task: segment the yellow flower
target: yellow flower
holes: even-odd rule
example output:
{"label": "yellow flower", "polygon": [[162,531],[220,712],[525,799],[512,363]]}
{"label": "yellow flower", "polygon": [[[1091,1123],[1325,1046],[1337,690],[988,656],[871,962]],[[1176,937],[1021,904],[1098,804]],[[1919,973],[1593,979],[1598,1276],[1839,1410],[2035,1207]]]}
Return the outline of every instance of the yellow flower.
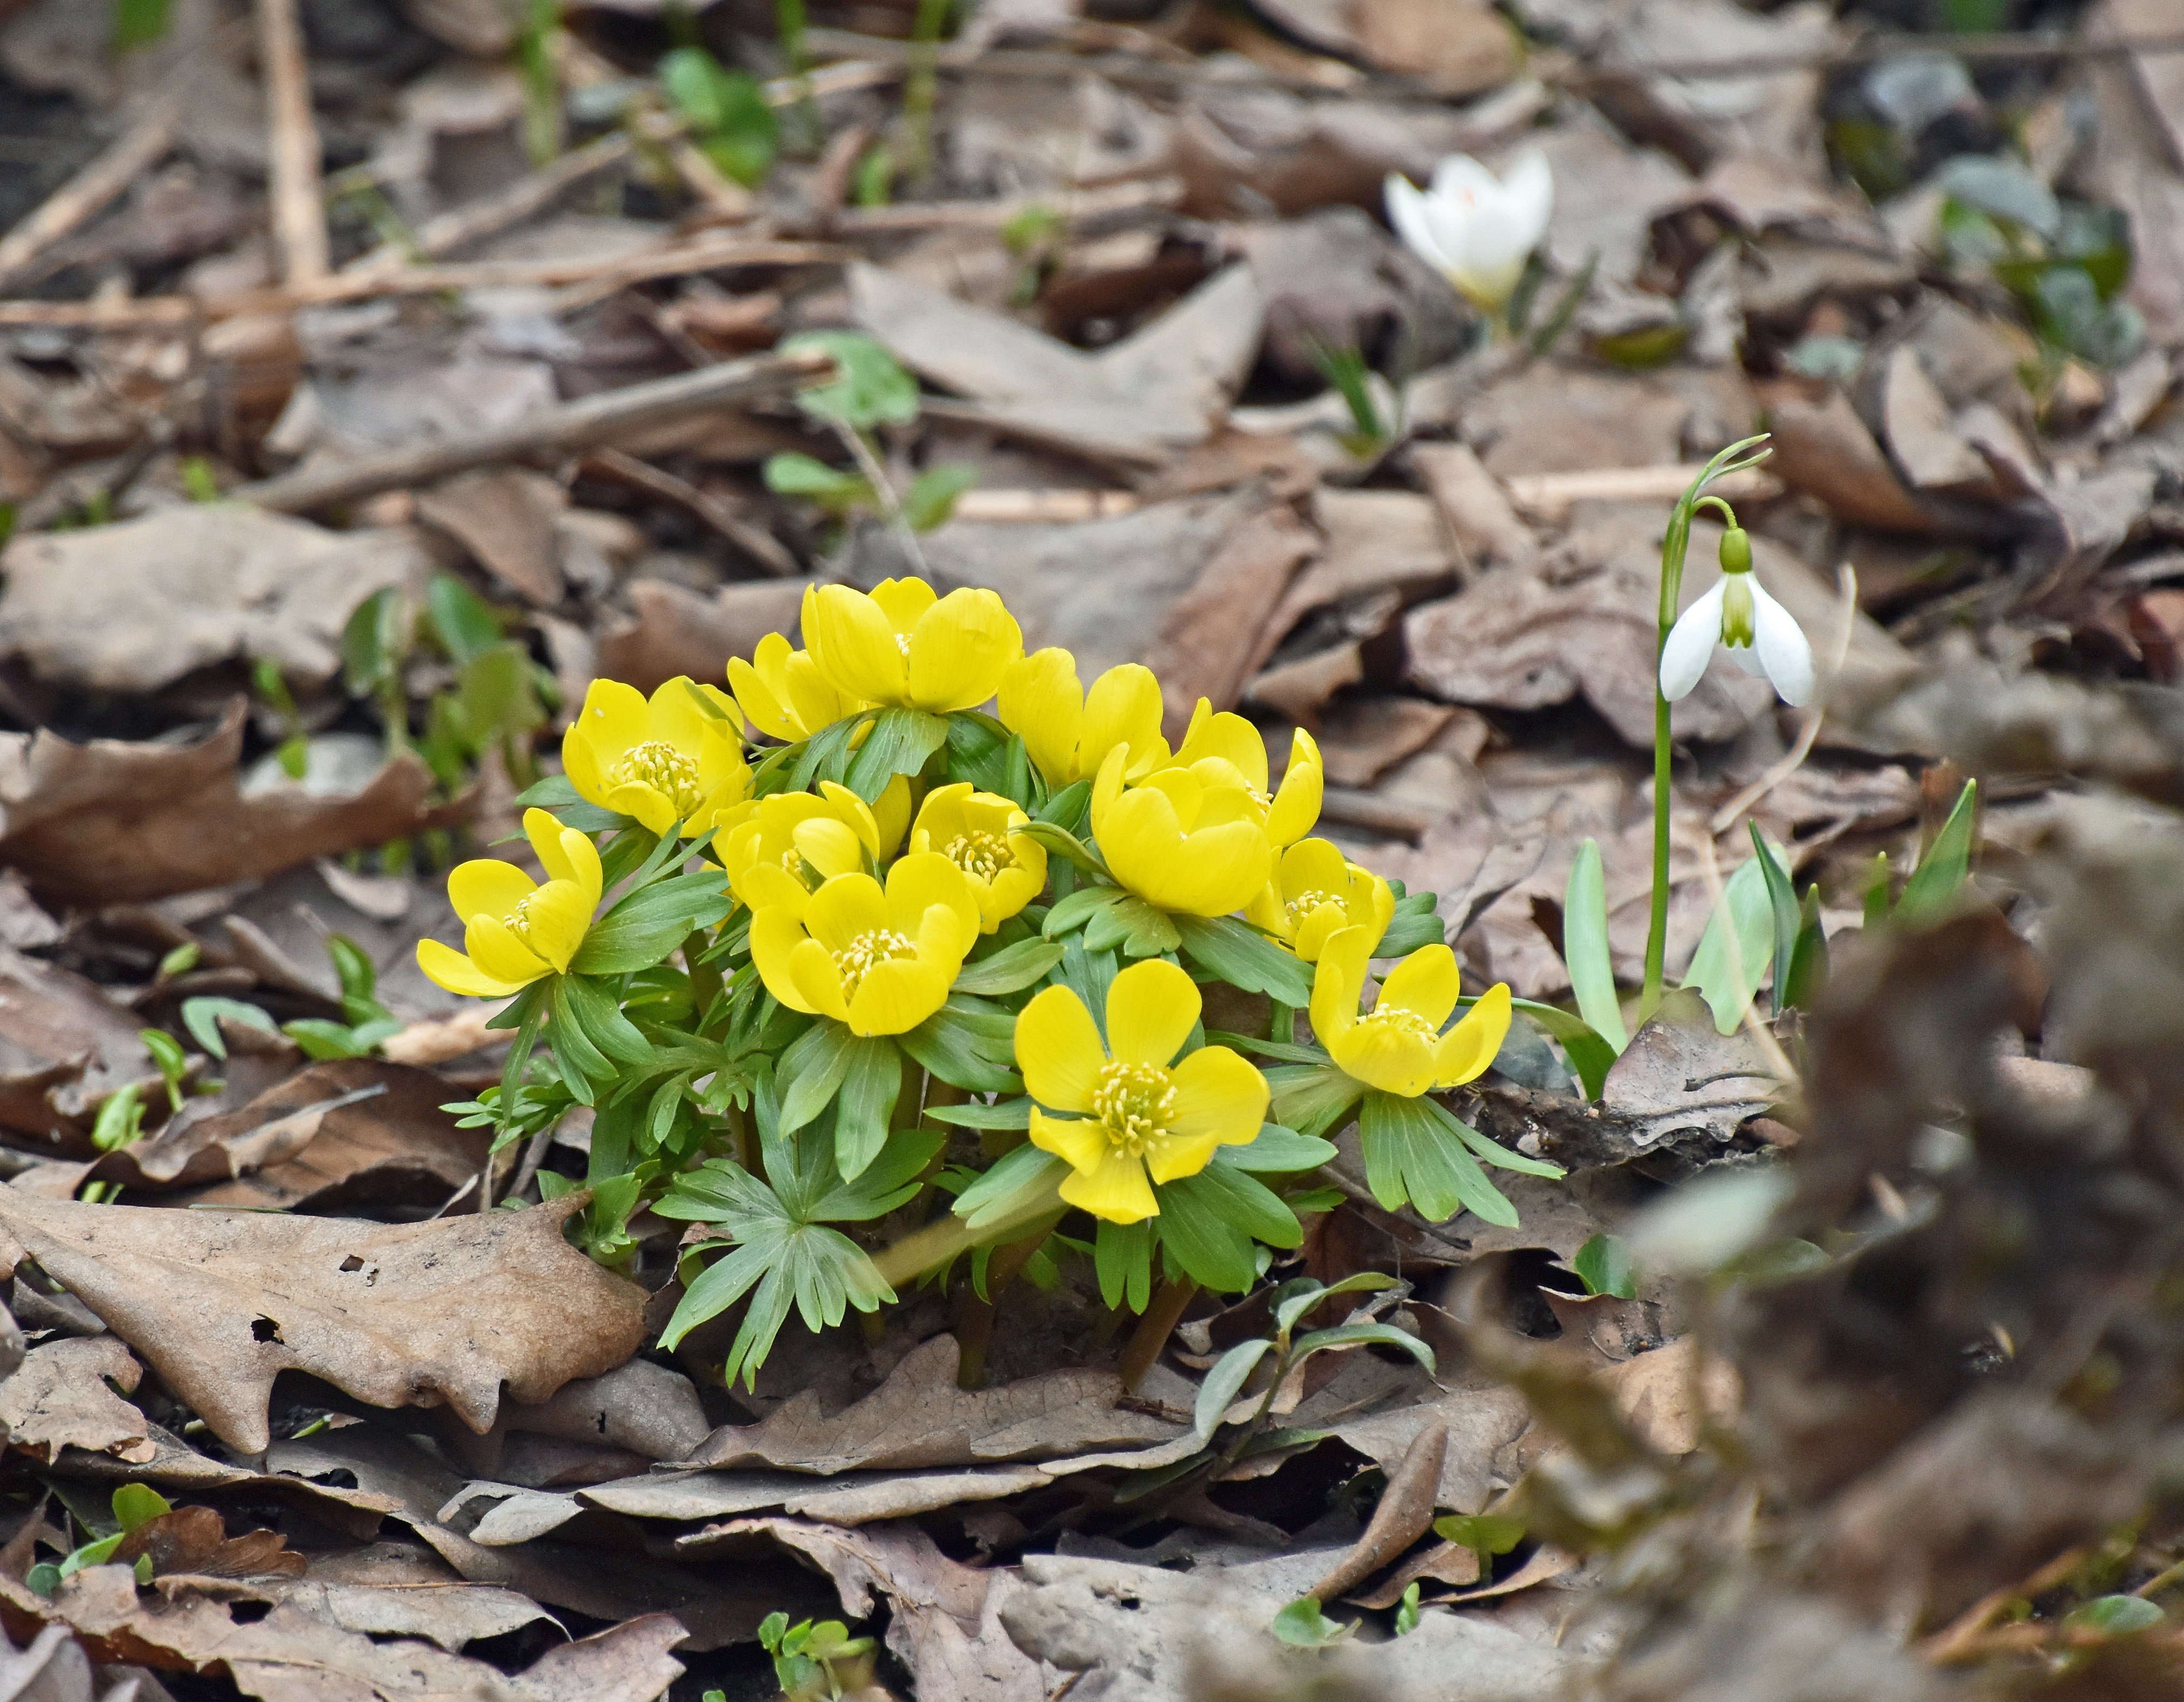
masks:
{"label": "yellow flower", "polygon": [[1273,854],[1262,820],[1263,812],[1245,787],[1212,764],[1206,769],[1172,767],[1154,770],[1137,787],[1123,789],[1127,747],[1111,748],[1095,781],[1091,813],[1094,837],[1111,872],[1121,885],[1162,911],[1212,917],[1227,915],[1245,905],[1265,887],[1273,872]]}
{"label": "yellow flower", "polygon": [[913,853],[899,859],[889,870],[885,887],[863,871],[836,875],[824,881],[801,906],[768,904],[755,911],[750,931],[750,953],[766,987],[784,1006],[845,1022],[859,1036],[902,1033],[939,1010],[979,929],[978,908],[965,875],[944,855]]}
{"label": "yellow flower", "polygon": [[604,886],[597,849],[585,834],[563,826],[546,810],[533,808],[525,814],[523,827],[549,879],[539,885],[510,862],[491,858],[465,861],[450,871],[448,891],[454,910],[465,925],[465,955],[436,940],[421,940],[417,948],[418,966],[437,985],[455,993],[488,998],[504,997],[549,974],[566,971],[584,938]]}
{"label": "yellow flower", "polygon": [[[1034,1145],[1067,1161],[1073,1172],[1059,1186],[1061,1199],[1107,1221],[1131,1224],[1159,1213],[1152,1185],[1202,1171],[1221,1144],[1249,1143],[1257,1136],[1268,1104],[1269,1087],[1258,1070],[1229,1048],[1207,1045],[1172,1063],[1201,1017],[1201,995],[1183,969],[1150,958],[1123,969],[1110,985],[1105,1012],[1110,1052],[1077,993],[1057,985],[1039,993],[1020,1013],[1015,1030],[1015,1053],[1031,1097],[1030,1138]],[[1050,1115],[1041,1106],[1076,1115],[1069,1119]]]}
{"label": "yellow flower", "polygon": [[569,778],[579,795],[593,804],[633,817],[654,834],[664,834],[679,821],[685,835],[704,832],[723,809],[745,799],[751,777],[742,753],[740,718],[727,693],[680,676],[660,687],[649,700],[626,683],[600,678],[591,682],[578,716],[565,735],[561,757]]}
{"label": "yellow flower", "polygon": [[1035,898],[1045,885],[1047,859],[1044,848],[1017,831],[1029,820],[1026,812],[1007,798],[975,791],[968,781],[939,787],[926,798],[910,834],[911,854],[933,853],[944,855],[966,875],[980,914],[982,931],[989,933]]}
{"label": "yellow flower", "polygon": [[1484,994],[1462,1020],[1444,1034],[1440,1030],[1458,1002],[1461,982],[1453,954],[1446,944],[1424,946],[1405,957],[1388,976],[1370,1014],[1357,1014],[1375,936],[1364,926],[1337,931],[1323,947],[1314,980],[1310,1010],[1313,1033],[1345,1073],[1368,1087],[1410,1099],[1462,1084],[1482,1074],[1498,1053],[1510,1024],[1512,1009],[1507,985],[1498,982]]}
{"label": "yellow flower", "polygon": [[[770,904],[787,905],[800,913],[809,895],[808,876],[821,880],[876,866],[900,844],[900,826],[890,838],[872,808],[845,786],[822,781],[818,793],[783,793],[746,804],[733,812],[717,844],[735,896],[754,909]],[[906,814],[907,785],[901,803]]]}
{"label": "yellow flower", "polygon": [[1129,748],[1124,777],[1134,781],[1169,761],[1169,748],[1161,732],[1164,704],[1158,681],[1150,670],[1136,663],[1117,665],[1098,676],[1088,693],[1079,682],[1074,659],[1067,649],[1050,646],[1013,662],[1002,677],[997,697],[997,717],[1006,726],[1023,738],[1029,756],[1053,788],[1096,775],[1108,751],[1119,743]]}
{"label": "yellow flower", "polygon": [[1284,943],[1304,961],[1318,962],[1330,935],[1346,926],[1358,926],[1367,931],[1369,943],[1376,946],[1393,917],[1396,899],[1387,881],[1346,859],[1333,843],[1306,837],[1287,848],[1280,856],[1276,878],[1255,898],[1246,913],[1247,920]]}
{"label": "yellow flower", "polygon": [[801,626],[812,660],[823,678],[840,692],[873,703],[944,713],[976,707],[994,696],[1008,666],[1022,655],[1022,631],[998,595],[988,589],[960,588],[940,598],[922,579],[883,581],[869,595],[840,584],[806,588]]}
{"label": "yellow flower", "polygon": [[1195,768],[1212,762],[1223,766],[1207,774],[1233,770],[1234,781],[1245,787],[1258,804],[1269,839],[1277,850],[1288,846],[1308,833],[1318,819],[1323,792],[1323,763],[1314,739],[1301,727],[1294,732],[1288,761],[1279,788],[1269,798],[1268,766],[1264,742],[1257,729],[1245,718],[1229,712],[1212,713],[1208,700],[1201,698],[1175,758],[1176,764]]}
{"label": "yellow flower", "polygon": [[785,637],[775,631],[760,639],[750,662],[733,657],[727,665],[729,684],[745,715],[760,730],[786,743],[796,743],[868,706],[863,700],[843,694],[826,681],[806,651],[793,649]]}

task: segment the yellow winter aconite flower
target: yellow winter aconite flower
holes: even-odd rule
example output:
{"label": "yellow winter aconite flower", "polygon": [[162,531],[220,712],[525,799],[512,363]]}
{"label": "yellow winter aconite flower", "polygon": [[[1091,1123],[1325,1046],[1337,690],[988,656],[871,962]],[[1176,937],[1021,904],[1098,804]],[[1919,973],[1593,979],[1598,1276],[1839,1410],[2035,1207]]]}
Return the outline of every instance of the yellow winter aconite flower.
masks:
{"label": "yellow winter aconite flower", "polygon": [[727,693],[680,676],[659,687],[649,701],[630,685],[608,679],[593,680],[562,744],[562,758],[569,779],[580,796],[592,804],[633,817],[653,833],[664,834],[678,821],[688,835],[710,826],[721,810],[744,800],[751,776],[742,752],[741,720]]}
{"label": "yellow winter aconite flower", "polygon": [[1174,1061],[1201,1016],[1201,996],[1186,972],[1167,961],[1150,958],[1123,969],[1110,985],[1106,1008],[1106,1045],[1078,994],[1058,985],[1039,993],[1017,1016],[1015,1053],[1031,1097],[1030,1140],[1039,1149],[1064,1159],[1072,1169],[1058,1189],[1063,1200],[1108,1221],[1129,1224],[1158,1214],[1153,1186],[1201,1171],[1222,1144],[1249,1143],[1257,1136],[1269,1101],[1269,1087],[1259,1071],[1228,1047],[1206,1046]]}
{"label": "yellow winter aconite flower", "polygon": [[939,1010],[979,931],[979,913],[968,880],[953,862],[938,853],[912,854],[900,858],[889,870],[885,886],[865,872],[838,874],[824,881],[801,906],[769,904],[755,911],[750,929],[750,951],[768,992],[788,1008],[844,1021],[859,1037],[907,1032]]}
{"label": "yellow winter aconite flower", "polygon": [[[721,859],[737,898],[755,909],[766,904],[784,904],[800,912],[813,883],[876,865],[900,843],[900,827],[889,838],[874,809],[851,790],[833,781],[821,781],[818,793],[779,793],[732,810],[719,843]],[[901,801],[906,812],[906,784]]]}
{"label": "yellow winter aconite flower", "polygon": [[844,694],[827,681],[806,651],[793,649],[785,636],[775,631],[760,639],[750,662],[734,657],[727,663],[727,676],[738,703],[751,723],[766,734],[787,743],[798,743],[837,721],[869,707],[863,700]]}
{"label": "yellow winter aconite flower", "polygon": [[977,707],[994,695],[1009,665],[1022,656],[1022,631],[996,592],[963,587],[939,598],[930,585],[916,578],[883,581],[868,594],[839,584],[806,588],[801,626],[811,659],[823,678],[840,692],[875,704],[944,713]]}
{"label": "yellow winter aconite flower", "polygon": [[1210,765],[1206,774],[1195,768],[1168,767],[1150,772],[1139,785],[1125,789],[1123,779],[1128,748],[1119,746],[1109,751],[1095,781],[1091,808],[1093,833],[1110,871],[1122,886],[1162,911],[1210,917],[1223,915],[1243,907],[1264,888],[1273,871],[1273,853],[1262,820],[1263,810],[1245,787]]}
{"label": "yellow winter aconite flower", "polygon": [[586,835],[562,826],[546,810],[533,808],[524,815],[524,830],[549,879],[540,885],[511,864],[494,858],[462,862],[449,873],[448,893],[454,911],[465,923],[466,955],[434,939],[419,942],[418,965],[436,984],[460,995],[502,998],[549,974],[566,971],[583,940],[603,890],[602,870],[597,850]]}
{"label": "yellow winter aconite flower", "polygon": [[1304,961],[1318,962],[1328,939],[1338,930],[1351,926],[1366,929],[1372,944],[1377,944],[1393,917],[1396,900],[1387,881],[1348,860],[1331,842],[1317,838],[1304,838],[1282,851],[1275,879],[1256,897],[1245,914],[1248,921],[1284,943]]}
{"label": "yellow winter aconite flower", "polygon": [[957,782],[937,788],[928,796],[910,832],[911,854],[939,853],[966,875],[979,911],[983,932],[993,932],[1001,921],[1017,914],[1043,890],[1046,880],[1047,854],[1040,844],[1017,831],[1028,822],[1028,814],[1008,798],[976,791],[969,782]]}
{"label": "yellow winter aconite flower", "polygon": [[1510,1025],[1512,1010],[1507,985],[1496,982],[1453,1028],[1440,1032],[1460,997],[1460,978],[1453,954],[1446,944],[1424,946],[1410,954],[1389,974],[1370,1014],[1358,1014],[1374,936],[1365,927],[1340,929],[1324,943],[1318,965],[1309,1009],[1314,1035],[1345,1073],[1368,1087],[1409,1099],[1462,1084],[1481,1074],[1497,1054]]}
{"label": "yellow winter aconite flower", "polygon": [[1258,803],[1269,839],[1278,850],[1306,835],[1318,820],[1323,793],[1323,763],[1314,739],[1301,727],[1294,732],[1286,769],[1279,789],[1269,795],[1268,766],[1264,742],[1257,729],[1245,718],[1228,712],[1213,713],[1207,699],[1201,698],[1174,761],[1197,769],[1212,763],[1233,774]]}
{"label": "yellow winter aconite flower", "polygon": [[1028,756],[1056,789],[1096,775],[1107,753],[1118,744],[1128,748],[1124,777],[1134,781],[1169,761],[1169,748],[1161,733],[1163,709],[1162,690],[1151,670],[1138,664],[1119,665],[1100,675],[1087,692],[1079,681],[1075,659],[1067,649],[1050,646],[1012,663],[1002,677],[997,697],[997,718],[1024,741]]}

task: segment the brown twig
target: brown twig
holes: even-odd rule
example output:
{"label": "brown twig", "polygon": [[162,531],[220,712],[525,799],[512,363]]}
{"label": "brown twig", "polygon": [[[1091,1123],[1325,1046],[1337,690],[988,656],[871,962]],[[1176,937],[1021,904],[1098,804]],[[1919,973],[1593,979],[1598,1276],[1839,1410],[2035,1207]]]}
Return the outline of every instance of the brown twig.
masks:
{"label": "brown twig", "polygon": [[[497,234],[544,209],[562,194],[588,178],[626,163],[634,150],[629,133],[618,130],[555,159],[493,194],[431,219],[415,231],[415,254],[435,260]],[[365,253],[343,269],[343,275],[369,275],[398,270],[412,264],[412,255],[390,242]]]}
{"label": "brown twig", "polygon": [[180,108],[179,97],[170,93],[154,99],[113,142],[0,239],[0,285],[20,277],[42,253],[82,225],[129,187],[140,174],[159,162],[171,147]]}
{"label": "brown twig", "polygon": [[435,442],[364,457],[328,467],[312,467],[241,487],[231,496],[278,512],[303,513],[393,489],[428,483],[482,465],[588,449],[630,430],[742,403],[782,395],[822,376],[832,368],[828,356],[811,349],[788,355],[769,353],[625,387],[536,411],[517,420]]}
{"label": "brown twig", "polygon": [[795,559],[772,534],[736,515],[724,503],[687,481],[621,450],[606,446],[586,453],[584,470],[647,494],[688,513],[756,561],[764,570],[777,577],[795,577],[804,571]]}
{"label": "brown twig", "polygon": [[258,57],[266,100],[272,219],[284,281],[291,286],[305,285],[327,275],[331,265],[320,175],[320,147],[312,109],[309,70],[295,0],[256,0]]}

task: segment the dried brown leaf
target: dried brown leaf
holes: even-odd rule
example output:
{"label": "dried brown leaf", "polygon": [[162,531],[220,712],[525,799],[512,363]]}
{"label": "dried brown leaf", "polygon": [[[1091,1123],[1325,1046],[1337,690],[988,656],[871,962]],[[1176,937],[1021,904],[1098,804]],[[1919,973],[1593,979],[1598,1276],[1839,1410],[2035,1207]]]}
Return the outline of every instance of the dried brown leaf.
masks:
{"label": "dried brown leaf", "polygon": [[265,1577],[301,1577],[307,1567],[304,1556],[287,1549],[280,1533],[261,1528],[230,1538],[220,1515],[208,1506],[185,1506],[153,1518],[129,1532],[114,1555],[115,1565],[131,1565],[141,1557],[149,1556],[155,1575],[164,1578],[177,1574],[235,1579]]}
{"label": "dried brown leaf", "polygon": [[1306,1593],[1324,1601],[1337,1598],[1392,1562],[1427,1532],[1433,1520],[1449,1437],[1446,1423],[1431,1421],[1412,1439],[1396,1468],[1388,1475],[1385,1488],[1368,1523],[1353,1547]]}
{"label": "dried brown leaf", "polygon": [[142,1464],[156,1454],[144,1414],[109,1388],[109,1380],[126,1393],[136,1390],[142,1371],[122,1342],[108,1334],[92,1338],[51,1340],[29,1349],[20,1366],[0,1385],[0,1421],[6,1424],[8,1446],[50,1460],[63,1448],[74,1447]]}
{"label": "dried brown leaf", "polygon": [[525,468],[483,468],[445,480],[415,497],[419,520],[451,538],[496,580],[535,608],[550,609],[560,603],[567,590],[559,563],[555,519],[567,506],[567,494],[557,481]]}
{"label": "dried brown leaf", "polygon": [[504,1381],[514,1399],[543,1400],[571,1378],[599,1375],[629,1358],[642,1336],[643,1291],[593,1264],[564,1239],[560,1227],[587,1196],[577,1195],[529,1210],[390,1226],[214,1211],[164,1211],[37,1199],[0,1188],[0,1226],[137,1350],[231,1448],[259,1454],[268,1446],[267,1401],[280,1370],[304,1370],[379,1406],[448,1404],[476,1432],[493,1423]]}
{"label": "dried brown leaf", "polygon": [[800,617],[804,581],[746,582],[722,586],[710,598],[664,579],[638,579],[628,585],[626,594],[635,614],[635,621],[606,626],[598,635],[598,670],[603,676],[627,682],[648,693],[678,675],[710,684],[721,681],[732,656],[749,659],[760,638],[776,631],[794,637]]}

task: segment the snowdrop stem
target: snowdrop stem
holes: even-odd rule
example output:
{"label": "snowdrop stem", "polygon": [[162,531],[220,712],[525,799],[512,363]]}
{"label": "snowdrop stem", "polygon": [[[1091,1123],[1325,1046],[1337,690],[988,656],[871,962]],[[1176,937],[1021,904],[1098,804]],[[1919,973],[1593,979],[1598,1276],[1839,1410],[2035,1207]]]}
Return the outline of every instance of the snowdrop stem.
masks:
{"label": "snowdrop stem", "polygon": [[1702,505],[1719,508],[1727,524],[1735,526],[1735,515],[1723,499],[1708,495],[1708,487],[1724,476],[1755,464],[1771,452],[1764,448],[1765,433],[1735,443],[1714,456],[1675,504],[1663,539],[1654,677],[1655,692],[1653,862],[1648,934],[1638,1016],[1641,1023],[1658,1008],[1664,990],[1671,839],[1672,763],[1670,706],[1659,684],[1661,657],[1678,615],[1681,584],[1693,518]]}

